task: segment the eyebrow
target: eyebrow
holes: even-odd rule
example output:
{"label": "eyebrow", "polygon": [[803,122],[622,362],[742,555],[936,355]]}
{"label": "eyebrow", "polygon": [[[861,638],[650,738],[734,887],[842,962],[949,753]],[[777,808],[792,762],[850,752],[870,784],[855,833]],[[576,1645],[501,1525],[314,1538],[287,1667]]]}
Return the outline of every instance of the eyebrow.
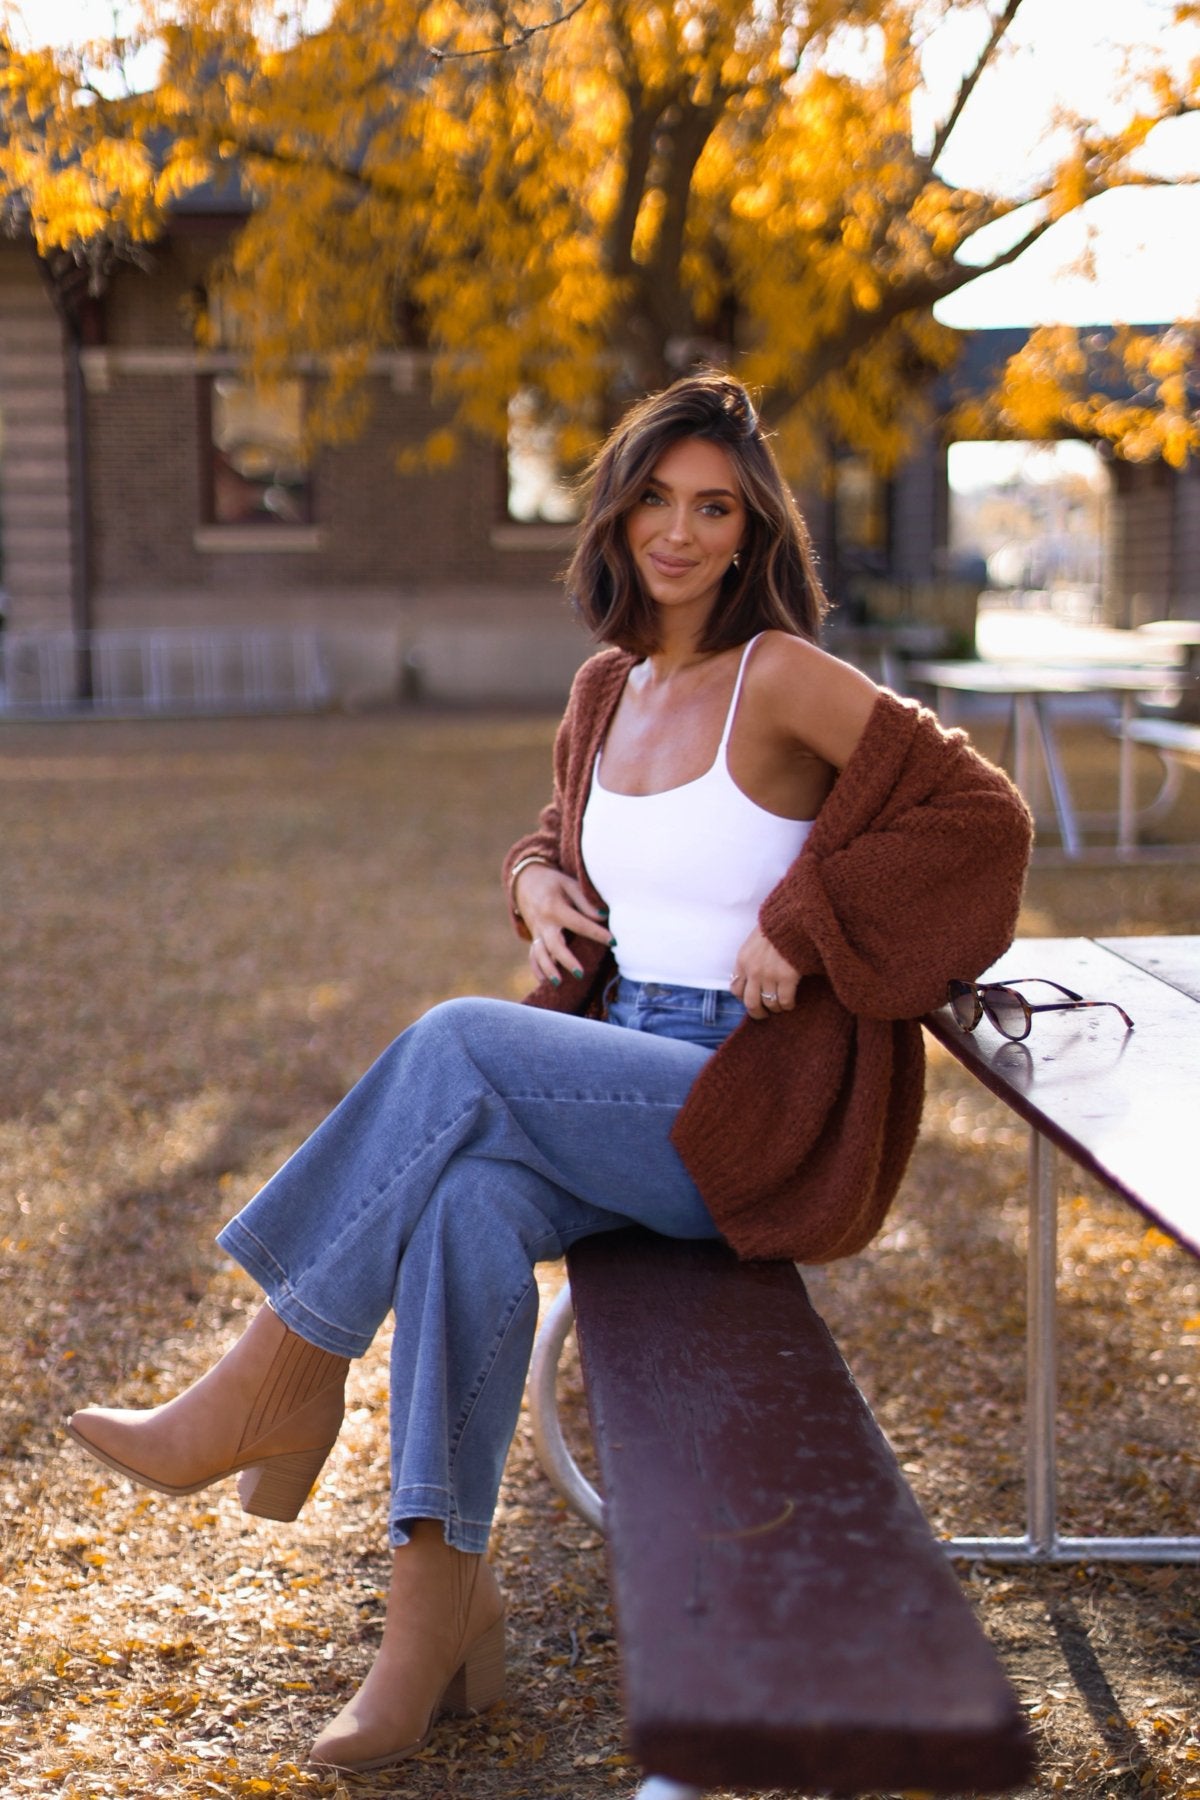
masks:
{"label": "eyebrow", "polygon": [[[734,491],[721,488],[713,488],[704,490],[696,490],[695,498],[707,498],[722,497],[736,500],[738,496]],[[670,485],[652,475],[648,479],[648,485],[652,485],[668,492],[673,491]]]}

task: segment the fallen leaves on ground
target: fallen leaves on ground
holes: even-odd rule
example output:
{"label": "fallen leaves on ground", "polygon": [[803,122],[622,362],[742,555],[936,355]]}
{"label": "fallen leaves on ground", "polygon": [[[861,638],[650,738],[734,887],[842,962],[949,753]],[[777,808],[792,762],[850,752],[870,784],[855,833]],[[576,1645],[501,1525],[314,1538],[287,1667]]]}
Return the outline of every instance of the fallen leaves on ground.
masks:
{"label": "fallen leaves on ground", "polygon": [[[256,1292],[214,1249],[212,1236],[404,1023],[449,992],[521,993],[525,975],[494,881],[502,851],[544,800],[554,721],[542,717],[399,713],[367,718],[7,725],[0,732],[0,829],[5,869],[0,935],[4,1030],[0,1050],[0,1785],[6,1795],[88,1800],[407,1793],[415,1800],[540,1800],[634,1792],[639,1775],[624,1753],[616,1652],[600,1541],[550,1494],[521,1422],[493,1541],[512,1616],[510,1697],[483,1719],[447,1722],[404,1770],[348,1784],[303,1768],[307,1743],[368,1668],[385,1598],[387,1334],[352,1372],[349,1420],[315,1495],[294,1527],[247,1519],[228,1485],[179,1501],[143,1492],[93,1466],[63,1439],[63,1417],[87,1399],[153,1405],[197,1375],[241,1328]],[[819,1272],[811,1285],[937,1531],[1019,1530],[1023,1503],[1024,1129],[936,1052],[922,1144],[886,1230],[865,1255]],[[1200,1576],[1195,1567],[978,1567],[961,1575],[1028,1711],[1042,1748],[1035,1793],[1200,1800]],[[1071,1178],[1062,1209],[1062,1516],[1078,1531],[1194,1531],[1200,1523],[1200,1267],[1097,1188]],[[1034,871],[1023,928],[1040,934],[1194,929],[1195,868]],[[586,1460],[587,1436],[577,1371],[568,1359],[563,1388],[568,1434]],[[1200,839],[1196,783],[1177,829]]]}

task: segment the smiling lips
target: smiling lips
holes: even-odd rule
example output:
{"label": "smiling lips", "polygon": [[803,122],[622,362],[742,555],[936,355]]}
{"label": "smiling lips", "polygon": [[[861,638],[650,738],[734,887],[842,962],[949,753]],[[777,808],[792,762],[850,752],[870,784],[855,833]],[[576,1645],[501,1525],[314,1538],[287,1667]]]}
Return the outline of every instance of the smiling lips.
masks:
{"label": "smiling lips", "polygon": [[665,556],[661,553],[649,552],[648,559],[659,572],[668,576],[686,574],[696,565],[687,560]]}

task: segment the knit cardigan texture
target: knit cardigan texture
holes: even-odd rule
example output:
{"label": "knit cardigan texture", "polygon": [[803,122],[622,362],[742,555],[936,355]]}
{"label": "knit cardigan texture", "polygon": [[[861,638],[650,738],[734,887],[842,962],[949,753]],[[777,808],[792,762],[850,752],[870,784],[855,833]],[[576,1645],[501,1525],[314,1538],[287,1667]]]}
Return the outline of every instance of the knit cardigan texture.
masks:
{"label": "knit cardigan texture", "polygon": [[[1032,837],[1030,813],[1009,778],[919,705],[882,689],[860,740],[824,802],[798,858],[762,905],[758,921],[765,935],[801,976],[794,1011],[741,1024],[705,1064],[678,1115],[671,1138],[722,1235],[740,1256],[818,1263],[856,1252],[877,1233],[901,1180],[917,1135],[923,1102],[924,1050],[919,1018],[944,1003],[949,978],[974,979],[1004,952],[1015,930]],[[536,854],[579,880],[593,902],[601,902],[582,863],[581,832],[595,758],[635,657],[610,649],[590,658],[578,673],[554,746],[554,797],[504,860],[505,882],[520,858]],[[615,959],[603,945],[574,939],[584,979],[541,983],[525,998],[530,1005],[599,1017]]]}

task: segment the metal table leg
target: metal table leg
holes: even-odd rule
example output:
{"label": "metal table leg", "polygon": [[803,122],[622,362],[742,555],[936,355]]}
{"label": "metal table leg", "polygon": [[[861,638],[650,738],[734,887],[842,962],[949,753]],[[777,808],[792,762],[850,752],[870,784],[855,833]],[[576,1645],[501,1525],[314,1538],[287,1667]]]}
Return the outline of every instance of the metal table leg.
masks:
{"label": "metal table leg", "polygon": [[1121,721],[1118,751],[1118,820],[1117,839],[1118,849],[1124,854],[1132,854],[1136,848],[1137,832],[1134,775],[1134,745],[1128,729],[1133,719],[1135,710],[1135,696],[1131,690],[1121,694]]}
{"label": "metal table leg", "polygon": [[955,1537],[945,1544],[950,1556],[1005,1562],[1032,1562],[1058,1559],[1056,1508],[1057,1473],[1055,1432],[1057,1403],[1056,1281],[1057,1267],[1057,1156],[1054,1146],[1034,1129],[1029,1140],[1029,1216],[1027,1262],[1026,1381],[1026,1503],[1027,1529],[1025,1537]]}
{"label": "metal table leg", "polygon": [[1027,1530],[1031,1555],[1036,1558],[1053,1557],[1057,1542],[1057,1468],[1056,1445],[1057,1383],[1056,1279],[1057,1275],[1057,1155],[1053,1145],[1036,1130],[1031,1130],[1029,1152],[1029,1215],[1027,1268]]}
{"label": "metal table leg", "polygon": [[1015,784],[1032,811],[1036,812],[1038,796],[1035,790],[1036,777],[1034,755],[1034,747],[1037,741],[1036,722],[1028,695],[1014,694],[1012,698],[1010,721],[1012,744],[1012,771]]}
{"label": "metal table leg", "polygon": [[1045,697],[1040,695],[1018,696],[1018,705],[1026,705],[1031,713],[1049,782],[1053,804],[1063,846],[1069,855],[1078,855],[1082,847],[1078,825],[1065,774],[1060,759],[1052,725],[1045,710]]}
{"label": "metal table leg", "polygon": [[1200,1564],[1200,1536],[1066,1537],[1059,1535],[1057,1517],[1057,1312],[1056,1308],[1058,1181],[1058,1154],[1052,1142],[1036,1131],[1031,1131],[1029,1162],[1029,1224],[1027,1278],[1027,1445],[1026,1450],[1027,1532],[1024,1537],[960,1537],[947,1540],[946,1549],[951,1556],[1007,1563],[1133,1562],[1147,1564]]}

